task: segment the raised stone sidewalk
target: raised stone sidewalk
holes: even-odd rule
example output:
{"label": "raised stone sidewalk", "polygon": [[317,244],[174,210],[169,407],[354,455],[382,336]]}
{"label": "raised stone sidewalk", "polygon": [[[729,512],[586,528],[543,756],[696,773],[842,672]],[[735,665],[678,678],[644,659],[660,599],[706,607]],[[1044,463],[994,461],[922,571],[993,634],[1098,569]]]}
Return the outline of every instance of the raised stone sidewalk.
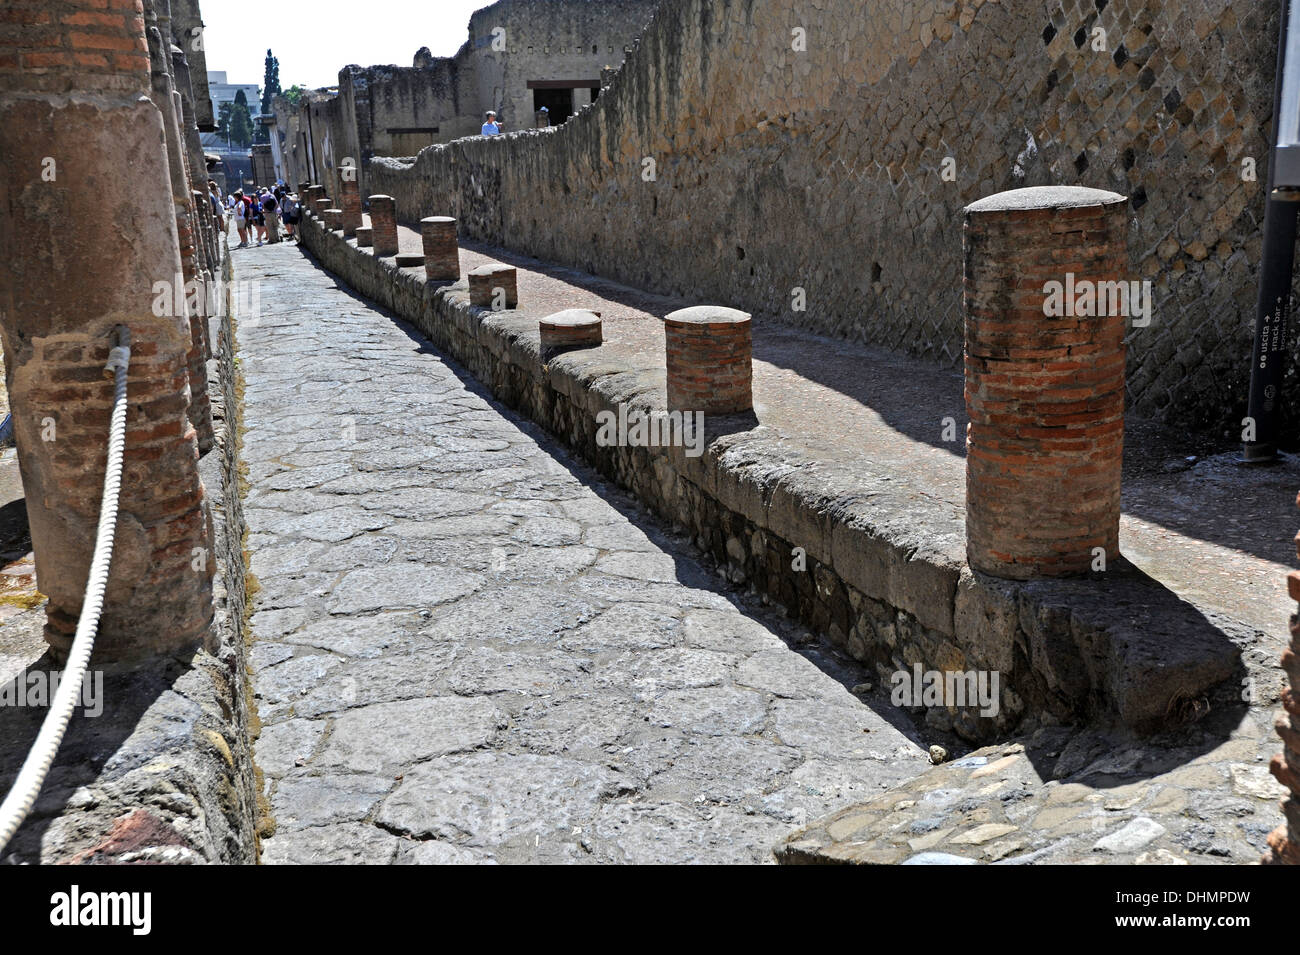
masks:
{"label": "raised stone sidewalk", "polygon": [[[929,709],[928,726],[980,740],[1015,729],[1031,713],[1066,722],[1111,720],[1144,733],[1199,713],[1215,691],[1236,700],[1246,684],[1262,706],[1277,699],[1287,603],[1280,581],[1291,553],[1288,505],[1300,475],[1296,461],[1263,471],[1238,468],[1222,443],[1192,441],[1135,420],[1127,424],[1122,560],[1093,579],[1015,584],[972,573],[964,565],[963,483],[964,417],[960,375],[903,357],[806,335],[769,321],[755,324],[754,415],[709,419],[709,451],[695,460],[674,449],[602,448],[594,439],[596,413],[621,407],[663,412],[663,315],[688,304],[466,243],[461,271],[498,260],[519,267],[519,309],[496,313],[468,305],[464,283],[426,283],[421,269],[401,269],[309,219],[304,229],[308,247],[350,285],[401,313],[464,362],[498,397],[530,414],[675,524],[724,566],[731,579],[777,599],[843,650],[887,675],[918,662],[932,669],[998,671],[1003,689],[1000,712],[989,721],[957,709]],[[602,312],[606,344],[542,364],[538,356],[537,319],[570,306]],[[402,226],[401,249],[418,251],[419,234]],[[791,569],[796,546],[808,557],[806,573]]]}

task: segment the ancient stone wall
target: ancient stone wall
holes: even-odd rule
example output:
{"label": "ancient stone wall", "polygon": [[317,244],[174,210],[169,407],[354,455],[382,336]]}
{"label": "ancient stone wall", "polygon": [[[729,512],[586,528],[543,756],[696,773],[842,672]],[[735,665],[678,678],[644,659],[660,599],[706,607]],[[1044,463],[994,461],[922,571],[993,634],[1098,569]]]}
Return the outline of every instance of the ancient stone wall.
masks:
{"label": "ancient stone wall", "polygon": [[[469,38],[453,58],[419,57],[420,66],[344,66],[331,107],[313,109],[311,125],[327,124],[317,135],[333,145],[331,168],[348,156],[363,167],[372,156],[411,156],[430,143],[442,143],[479,133],[486,109],[496,109],[508,129],[533,127],[535,105],[529,81],[599,81],[603,69],[618,66],[660,0],[502,0],[476,12],[469,22]],[[313,180],[299,134],[306,122],[285,104],[277,112],[278,124],[287,131],[285,154],[288,181]],[[581,87],[573,93],[575,110],[591,102],[593,90]],[[362,191],[367,189],[364,170],[361,175]]]}
{"label": "ancient stone wall", "polygon": [[973,200],[1017,186],[1076,183],[1132,197],[1132,277],[1153,282],[1152,324],[1128,332],[1128,395],[1137,412],[1237,438],[1244,411],[1256,288],[1277,24],[1275,3],[1195,0],[1180,5],[1146,0],[888,0],[866,6],[853,0],[665,0],[614,82],[592,107],[558,130],[520,133],[492,141],[469,139],[424,150],[415,162],[376,158],[369,167],[366,190],[395,196],[404,221],[440,214],[456,216],[466,234],[654,290],[746,309],[759,321],[777,321],[956,364],[962,354],[960,211]]}

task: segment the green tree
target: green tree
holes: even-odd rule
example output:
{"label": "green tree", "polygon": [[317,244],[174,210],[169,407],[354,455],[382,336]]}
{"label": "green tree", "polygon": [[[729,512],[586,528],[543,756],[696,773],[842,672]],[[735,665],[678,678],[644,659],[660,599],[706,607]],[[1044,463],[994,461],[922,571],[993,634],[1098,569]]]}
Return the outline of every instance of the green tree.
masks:
{"label": "green tree", "polygon": [[307,88],[298,83],[283,91],[283,94],[291,106],[296,108],[307,92]]}
{"label": "green tree", "polygon": [[253,143],[254,131],[246,96],[242,90],[238,90],[235,99],[228,112],[227,129],[228,140],[233,147],[246,148]]}
{"label": "green tree", "polygon": [[272,55],[272,51],[268,48],[265,59],[265,67],[263,89],[261,103],[261,113],[266,114],[272,113],[271,104],[273,99],[281,90],[278,59]]}

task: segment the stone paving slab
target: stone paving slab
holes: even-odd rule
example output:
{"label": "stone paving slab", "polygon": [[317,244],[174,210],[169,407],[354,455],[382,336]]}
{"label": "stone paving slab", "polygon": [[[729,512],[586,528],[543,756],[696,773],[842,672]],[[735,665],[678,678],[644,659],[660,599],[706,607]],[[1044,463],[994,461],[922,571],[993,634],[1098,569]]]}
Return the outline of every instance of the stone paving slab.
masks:
{"label": "stone paving slab", "polygon": [[265,781],[263,862],[771,862],[771,846],[812,819],[909,779],[929,764],[906,715],[876,697],[868,704],[849,691],[866,678],[862,668],[822,648],[789,622],[744,600],[697,562],[688,542],[663,531],[632,502],[526,422],[502,410],[461,370],[408,327],[345,291],[290,245],[240,251],[240,278],[263,282],[261,316],[240,324],[251,568],[258,581],[250,665],[261,728],[254,755]]}

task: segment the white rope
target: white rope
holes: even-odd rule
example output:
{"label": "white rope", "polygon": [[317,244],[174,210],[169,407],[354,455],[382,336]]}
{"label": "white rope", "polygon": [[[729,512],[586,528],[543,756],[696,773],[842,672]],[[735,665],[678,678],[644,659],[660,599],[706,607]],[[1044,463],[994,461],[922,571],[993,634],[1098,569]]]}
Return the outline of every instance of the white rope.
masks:
{"label": "white rope", "polygon": [[81,693],[81,686],[90,658],[102,608],[114,542],[125,440],[127,375],[130,357],[130,331],[124,326],[117,326],[117,339],[119,344],[111,349],[105,370],[114,373],[114,396],[110,424],[107,461],[97,535],[80,617],[65,669],[40,731],[9,793],[0,807],[0,851],[4,848],[30,812],[53,762]]}

